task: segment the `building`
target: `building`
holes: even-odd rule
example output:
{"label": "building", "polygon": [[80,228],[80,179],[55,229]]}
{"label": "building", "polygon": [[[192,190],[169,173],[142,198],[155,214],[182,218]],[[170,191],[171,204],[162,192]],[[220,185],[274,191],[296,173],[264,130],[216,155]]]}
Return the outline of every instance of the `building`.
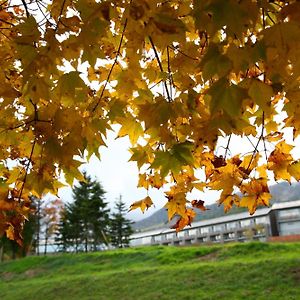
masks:
{"label": "building", "polygon": [[236,241],[256,240],[265,241],[270,237],[294,235],[300,235],[300,200],[287,202],[275,203],[271,207],[258,209],[252,216],[247,212],[240,213],[191,223],[191,227],[186,228],[177,233],[174,229],[166,228],[148,231],[134,233],[131,237],[131,246],[152,245],[185,245],[207,243],[222,243]]}

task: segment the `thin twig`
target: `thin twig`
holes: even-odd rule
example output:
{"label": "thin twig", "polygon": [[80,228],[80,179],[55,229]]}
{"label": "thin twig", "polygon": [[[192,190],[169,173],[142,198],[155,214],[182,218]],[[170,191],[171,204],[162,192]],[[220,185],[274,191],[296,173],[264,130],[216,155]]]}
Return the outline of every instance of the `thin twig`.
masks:
{"label": "thin twig", "polygon": [[232,134],[229,135],[231,136],[229,136],[227,144],[225,149],[224,160],[226,160],[227,154],[229,150],[230,141],[231,141]]}
{"label": "thin twig", "polygon": [[21,200],[21,199],[24,188],[26,182],[29,169],[30,165],[32,161],[32,158],[36,142],[36,139],[35,139],[32,146],[31,151],[28,162],[26,167],[25,172],[24,180],[23,180],[21,189],[19,194],[18,201],[19,203]]}
{"label": "thin twig", "polygon": [[25,0],[21,0],[23,5],[26,12],[27,19],[28,18],[29,18],[30,15],[28,9],[27,2],[26,4]]}
{"label": "thin twig", "polygon": [[167,46],[174,51],[176,51],[186,57],[192,60],[199,61],[200,59],[193,57],[185,53],[176,47],[175,48],[172,44],[171,46]]}
{"label": "thin twig", "polygon": [[150,88],[149,86],[149,90],[153,89],[155,86],[159,85],[162,81],[162,79],[160,80],[156,83],[154,83]]}
{"label": "thin twig", "polygon": [[55,29],[55,31],[57,31],[60,21],[61,16],[64,9],[65,4],[66,0],[64,0],[62,4],[62,5],[59,16]]}
{"label": "thin twig", "polygon": [[248,136],[246,136],[246,137],[251,144],[254,149],[255,147],[255,146]]}
{"label": "thin twig", "polygon": [[246,169],[248,171],[250,167],[255,155],[258,151],[258,147],[260,143],[261,140],[263,139],[265,126],[264,127],[264,122],[265,116],[264,118],[264,113],[263,111],[262,120],[262,126],[261,135],[259,137],[251,158],[248,165]]}
{"label": "thin twig", "polygon": [[170,95],[171,99],[173,98],[172,93],[172,87],[174,86],[173,83],[173,78],[171,70],[170,61],[169,45],[168,47],[167,45],[167,59],[168,71],[169,79],[170,91]]}
{"label": "thin twig", "polygon": [[[149,36],[149,40],[155,55],[157,61],[161,72],[164,72],[159,56],[154,43],[151,37],[152,36]],[[166,91],[168,102],[172,102],[172,99],[169,93],[169,91],[166,83],[164,80],[164,86]]]}
{"label": "thin twig", "polygon": [[109,72],[107,77],[105,83],[102,88],[101,93],[97,102],[93,108],[92,111],[94,113],[100,103],[100,102],[102,98],[107,85],[109,81],[111,75],[114,68],[117,63],[118,57],[119,57],[122,44],[124,37],[125,31],[127,24],[127,19],[126,17],[125,22],[123,28],[121,38],[118,47],[117,51],[116,56],[112,65]]}
{"label": "thin twig", "polygon": [[2,22],[12,26],[14,26],[16,25],[10,22],[0,18],[0,22]]}

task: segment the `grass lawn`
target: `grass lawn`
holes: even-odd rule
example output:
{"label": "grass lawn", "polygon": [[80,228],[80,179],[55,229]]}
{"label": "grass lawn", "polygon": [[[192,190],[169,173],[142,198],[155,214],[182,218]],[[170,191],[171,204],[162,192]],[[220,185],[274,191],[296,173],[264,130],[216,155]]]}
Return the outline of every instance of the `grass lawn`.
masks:
{"label": "grass lawn", "polygon": [[64,254],[42,257],[29,257],[15,261],[0,263],[0,300],[25,300],[70,299],[74,300],[95,299],[116,299],[120,300],[133,299],[170,299],[174,300],[193,299],[256,299],[277,300],[300,299],[300,243],[280,244],[262,243],[252,243],[205,246],[177,247],[164,247],[160,246],[117,250],[85,254]]}

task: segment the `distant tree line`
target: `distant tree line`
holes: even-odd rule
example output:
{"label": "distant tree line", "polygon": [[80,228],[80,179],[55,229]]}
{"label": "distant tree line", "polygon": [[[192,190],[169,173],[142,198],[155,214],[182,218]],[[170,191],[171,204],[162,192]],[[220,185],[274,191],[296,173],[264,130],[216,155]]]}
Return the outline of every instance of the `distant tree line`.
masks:
{"label": "distant tree line", "polygon": [[73,189],[73,202],[64,205],[60,199],[52,199],[40,201],[39,199],[33,199],[29,220],[24,227],[23,238],[23,244],[21,247],[14,241],[9,240],[5,237],[0,237],[0,261],[6,257],[13,258],[25,256],[29,253],[39,255],[42,253],[46,255],[50,246],[55,246],[52,250],[64,252],[84,252],[101,250],[110,246],[118,248],[128,247],[129,243],[129,237],[133,231],[131,226],[132,222],[125,217],[127,210],[121,196],[115,203],[115,208],[113,212],[107,207],[108,203],[105,200],[105,192],[100,183],[85,175],[85,180],[78,183]]}

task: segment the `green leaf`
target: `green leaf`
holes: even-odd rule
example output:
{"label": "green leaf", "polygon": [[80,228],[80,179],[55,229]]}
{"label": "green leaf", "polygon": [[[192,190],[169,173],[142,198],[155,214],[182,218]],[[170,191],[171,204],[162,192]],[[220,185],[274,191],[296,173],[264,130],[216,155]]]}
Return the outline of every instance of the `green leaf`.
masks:
{"label": "green leaf", "polygon": [[192,152],[193,147],[193,143],[186,141],[186,142],[178,144],[176,144],[172,147],[171,152],[174,157],[183,164],[188,165],[193,165],[194,161],[194,160]]}
{"label": "green leaf", "polygon": [[249,95],[264,112],[268,115],[270,114],[271,110],[271,99],[274,93],[272,87],[263,82],[259,80],[254,79],[251,84],[248,93]]}
{"label": "green leaf", "polygon": [[233,118],[237,118],[241,113],[241,107],[242,101],[248,97],[244,89],[232,84],[231,86],[228,81],[224,77],[211,86],[208,93],[211,97],[210,106],[210,110],[212,115],[221,110],[225,111],[229,116]]}

